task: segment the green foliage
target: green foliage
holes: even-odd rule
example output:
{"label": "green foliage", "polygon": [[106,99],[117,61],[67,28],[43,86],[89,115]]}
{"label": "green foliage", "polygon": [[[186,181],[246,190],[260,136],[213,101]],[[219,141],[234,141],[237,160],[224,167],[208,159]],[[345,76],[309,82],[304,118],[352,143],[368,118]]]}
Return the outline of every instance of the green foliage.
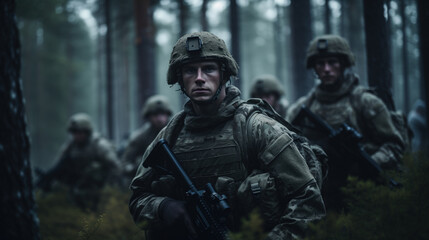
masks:
{"label": "green foliage", "polygon": [[268,235],[264,231],[263,221],[260,214],[258,209],[256,209],[251,212],[247,218],[243,218],[242,220],[242,224],[239,232],[235,233],[231,233],[231,239],[234,240],[259,240],[264,239]]}
{"label": "green foliage", "polygon": [[101,200],[98,207],[99,211],[83,210],[74,205],[70,200],[65,189],[45,194],[39,192],[35,195],[38,206],[38,214],[40,221],[40,225],[41,235],[43,239],[66,239],[95,240],[116,240],[125,239],[130,240],[137,239],[141,240],[146,238],[143,231],[137,227],[133,221],[128,209],[128,203],[129,193],[110,187],[106,187],[101,194]]}
{"label": "green foliage", "polygon": [[407,169],[400,178],[404,187],[397,189],[392,189],[384,185],[377,185],[369,181],[361,181],[355,178],[349,178],[349,183],[343,190],[349,210],[345,213],[334,213],[330,212],[324,220],[316,224],[310,225],[311,233],[307,239],[353,239],[390,239],[426,239],[429,234],[429,196],[429,190],[427,187],[429,183],[429,161],[426,160],[416,161],[409,157],[405,159]]}

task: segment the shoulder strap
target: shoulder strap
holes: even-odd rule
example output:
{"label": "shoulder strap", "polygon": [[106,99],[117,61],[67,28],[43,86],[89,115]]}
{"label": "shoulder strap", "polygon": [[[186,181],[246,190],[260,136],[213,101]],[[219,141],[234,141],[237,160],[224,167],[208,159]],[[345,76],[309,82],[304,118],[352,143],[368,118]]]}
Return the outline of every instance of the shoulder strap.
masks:
{"label": "shoulder strap", "polygon": [[165,138],[169,144],[170,147],[173,147],[175,145],[175,141],[176,142],[181,130],[183,129],[184,125],[185,114],[184,111],[181,111],[172,118],[168,124],[167,123],[166,129],[171,129],[170,131],[165,133]]}
{"label": "shoulder strap", "polygon": [[252,98],[243,103],[249,104],[253,106],[254,107],[253,111],[250,111],[248,117],[250,117],[250,115],[256,111],[258,111],[272,118],[288,128],[290,130],[299,133],[300,131],[282,117],[272,108],[272,106],[265,101],[260,99]]}

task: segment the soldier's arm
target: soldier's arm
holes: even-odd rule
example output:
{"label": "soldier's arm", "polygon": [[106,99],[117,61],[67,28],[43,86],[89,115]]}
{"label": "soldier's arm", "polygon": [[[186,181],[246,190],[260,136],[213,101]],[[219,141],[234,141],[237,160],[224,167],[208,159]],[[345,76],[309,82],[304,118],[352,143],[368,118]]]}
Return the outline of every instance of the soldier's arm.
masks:
{"label": "soldier's arm", "polygon": [[[145,220],[154,221],[159,221],[158,210],[159,206],[166,197],[157,196],[153,191],[151,187],[152,182],[156,179],[155,173],[152,168],[144,168],[142,164],[143,160],[139,165],[136,175],[132,181],[130,187],[132,194],[129,204],[129,209],[132,216],[135,222],[139,223]],[[160,133],[149,146],[144,154],[142,159],[146,159],[146,158],[152,150],[156,143],[158,142],[163,131],[160,132]]]}
{"label": "soldier's arm", "polygon": [[388,109],[381,99],[370,93],[364,93],[362,96],[362,103],[364,107],[363,109],[364,123],[366,124],[368,133],[370,136],[367,141],[363,146],[366,151],[370,153],[372,158],[384,169],[394,169],[400,165],[400,159],[402,158],[405,146],[404,141],[392,122]]}
{"label": "soldier's arm", "polygon": [[98,156],[99,160],[102,162],[104,171],[107,174],[105,179],[107,179],[109,183],[114,184],[118,183],[120,175],[121,170],[118,158],[114,147],[110,142],[105,139],[100,139],[97,146]]}
{"label": "soldier's arm", "polygon": [[262,169],[269,172],[276,180],[276,186],[285,207],[282,216],[277,224],[268,235],[268,239],[291,239],[299,237],[303,235],[306,229],[307,223],[322,218],[325,214],[325,207],[321,195],[320,190],[304,159],[298,150],[286,127],[263,115],[255,114],[250,118],[248,131],[251,146],[254,146],[258,160]]}

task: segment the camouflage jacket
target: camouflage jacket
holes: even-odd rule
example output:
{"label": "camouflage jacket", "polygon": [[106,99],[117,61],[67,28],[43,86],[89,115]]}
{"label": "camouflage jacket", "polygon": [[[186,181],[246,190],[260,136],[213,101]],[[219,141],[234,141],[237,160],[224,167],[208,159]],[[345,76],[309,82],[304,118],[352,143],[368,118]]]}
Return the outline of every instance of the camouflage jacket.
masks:
{"label": "camouflage jacket", "polygon": [[[368,91],[362,91],[357,75],[348,74],[344,78],[342,85],[337,91],[331,92],[322,89],[320,84],[315,87],[308,95],[300,98],[289,109],[287,115],[287,120],[292,121],[297,115],[302,105],[305,104],[314,113],[319,116],[335,129],[338,129],[345,122],[363,135],[363,139],[362,144],[365,151],[369,153],[376,162],[384,169],[394,169],[398,167],[404,150],[404,141],[392,122],[389,111],[381,99]],[[307,128],[303,133],[311,139],[311,135],[316,133]]]}
{"label": "camouflage jacket", "polygon": [[129,184],[132,179],[135,175],[137,169],[143,155],[147,148],[160,131],[152,127],[150,123],[145,123],[141,128],[137,130],[132,134],[123,154],[122,159],[123,169],[125,177],[129,180],[127,184]]}
{"label": "camouflage jacket", "polygon": [[90,190],[102,188],[107,183],[111,183],[115,182],[118,175],[119,163],[112,145],[105,139],[96,134],[92,134],[87,144],[81,146],[72,141],[65,144],[62,149],[58,162],[47,174],[51,180],[57,180],[67,185],[76,190]]}
{"label": "camouflage jacket", "polygon": [[[277,192],[283,206],[277,223],[268,235],[268,239],[290,239],[295,238],[303,234],[308,222],[319,219],[325,215],[325,209],[319,188],[304,159],[298,150],[287,128],[264,114],[256,112],[249,114],[251,107],[240,99],[240,91],[231,85],[227,90],[227,95],[221,105],[216,116],[196,116],[189,101],[186,105],[184,111],[178,113],[160,133],[146,151],[143,160],[147,157],[157,141],[162,138],[167,140],[184,168],[198,187],[208,182],[215,185],[221,177],[232,179],[239,185],[253,170],[258,169],[275,177]],[[159,223],[158,208],[160,204],[166,197],[183,198],[183,196],[168,192],[161,192],[154,185],[160,178],[152,168],[144,168],[141,163],[130,187],[133,192],[130,202],[130,210],[136,223],[147,220],[153,223]],[[230,203],[233,209],[241,203]],[[242,213],[241,217],[245,217],[248,213]]]}

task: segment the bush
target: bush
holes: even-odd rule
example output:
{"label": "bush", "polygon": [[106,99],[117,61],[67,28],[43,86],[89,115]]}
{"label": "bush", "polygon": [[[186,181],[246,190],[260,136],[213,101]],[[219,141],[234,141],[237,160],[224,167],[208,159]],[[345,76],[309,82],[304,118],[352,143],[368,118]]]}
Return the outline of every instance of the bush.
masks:
{"label": "bush", "polygon": [[87,240],[111,240],[124,240],[145,239],[144,231],[140,230],[133,221],[128,209],[129,192],[122,191],[115,188],[107,187],[101,191],[101,200],[98,207],[98,211],[80,209],[71,202],[68,196],[66,189],[60,189],[54,192],[48,193],[43,193],[37,192],[36,199],[38,206],[38,214],[40,221],[40,229],[42,238],[49,240],[59,239],[63,240],[74,240],[78,239]]}
{"label": "bush", "polygon": [[357,239],[379,240],[386,239],[392,240],[397,239],[428,239],[429,233],[429,187],[429,161],[425,160],[416,161],[409,157],[405,159],[406,171],[401,175],[394,176],[404,184],[402,188],[392,189],[384,185],[377,185],[370,181],[363,181],[353,178],[348,178],[348,184],[343,190],[348,208],[347,213],[334,213],[330,212],[324,220],[316,224],[310,224],[311,232],[307,239],[321,240],[322,239],[346,239],[350,240]]}

